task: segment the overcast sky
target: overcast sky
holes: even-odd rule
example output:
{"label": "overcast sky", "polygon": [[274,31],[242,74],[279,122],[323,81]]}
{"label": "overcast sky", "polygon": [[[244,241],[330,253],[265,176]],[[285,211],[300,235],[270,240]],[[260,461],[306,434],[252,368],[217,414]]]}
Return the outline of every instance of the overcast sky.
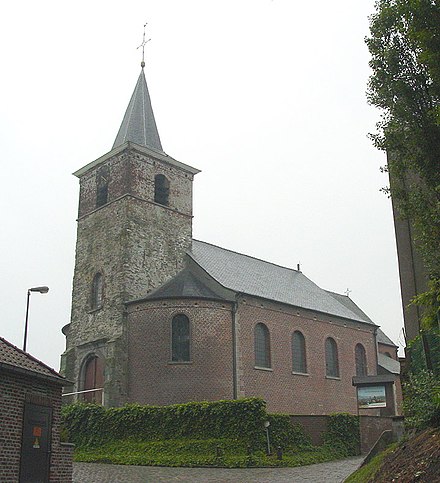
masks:
{"label": "overcast sky", "polygon": [[369,70],[364,36],[368,34],[368,17],[374,10],[374,0],[350,0],[301,2],[293,0],[228,0],[58,1],[28,1],[4,2],[0,8],[0,45],[1,55],[0,124],[2,187],[0,191],[1,224],[0,293],[1,304],[0,335],[22,347],[27,288],[47,284],[50,288],[48,295],[31,294],[28,351],[57,370],[65,342],[60,329],[69,322],[76,233],[78,181],[71,173],[110,150],[139,74],[143,25],[147,20],[146,76],[163,148],[172,157],[202,170],[194,179],[194,238],[293,268],[300,262],[303,273],[324,289],[343,293],[349,288],[351,298],[397,343],[402,343],[402,316],[393,223],[390,200],[378,190],[388,182],[379,169],[385,162],[384,154],[375,150],[367,137],[379,119],[379,113],[367,104],[365,93]]}

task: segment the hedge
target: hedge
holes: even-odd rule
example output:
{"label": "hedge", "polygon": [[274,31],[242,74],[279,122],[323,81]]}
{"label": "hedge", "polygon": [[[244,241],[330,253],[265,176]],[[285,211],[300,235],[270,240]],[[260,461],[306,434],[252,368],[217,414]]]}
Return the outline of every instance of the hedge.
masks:
{"label": "hedge", "polygon": [[[288,415],[278,414],[267,414],[265,401],[256,397],[246,399],[217,401],[213,402],[196,402],[167,406],[146,406],[130,404],[123,407],[106,409],[100,405],[83,403],[77,403],[62,407],[63,427],[69,440],[80,448],[84,448],[116,442],[129,441],[193,440],[226,439],[238,441],[253,451],[265,449],[266,435],[263,422],[269,421],[270,441],[273,451],[279,446],[284,450],[296,451],[311,446],[310,438],[305,435],[302,426],[292,424]],[[339,453],[348,455],[357,454],[359,447],[359,423],[357,417],[349,414],[336,414],[330,416],[327,432],[325,436],[326,445]]]}
{"label": "hedge", "polygon": [[262,399],[254,398],[210,402],[192,402],[184,404],[165,406],[143,406],[135,404],[130,404],[123,407],[106,409],[99,405],[82,403],[76,403],[62,408],[63,424],[70,441],[80,446],[100,444],[107,441],[122,440],[131,438],[145,440],[175,439],[186,438],[198,439],[217,438],[236,438],[245,439],[252,445],[259,445],[264,435],[264,422],[267,418],[265,403]]}

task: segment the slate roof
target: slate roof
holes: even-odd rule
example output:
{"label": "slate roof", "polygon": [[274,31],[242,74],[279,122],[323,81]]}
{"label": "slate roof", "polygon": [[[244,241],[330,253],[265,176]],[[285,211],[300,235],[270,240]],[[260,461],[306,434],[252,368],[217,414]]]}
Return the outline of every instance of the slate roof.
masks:
{"label": "slate roof", "polygon": [[351,298],[346,295],[344,295],[329,291],[325,291],[328,293],[338,301],[350,310],[356,314],[360,317],[365,319],[369,321],[370,323],[374,323],[373,322],[355,303]]}
{"label": "slate roof", "polygon": [[130,141],[140,145],[157,149],[163,152],[162,147],[155,120],[147,85],[145,77],[144,70],[142,69],[119,130],[112,148],[113,149],[123,144],[127,141]]}
{"label": "slate roof", "polygon": [[397,361],[383,354],[379,353],[378,354],[378,365],[385,369],[387,371],[392,374],[400,374],[400,363]]}
{"label": "slate roof", "polygon": [[380,329],[378,329],[377,334],[377,342],[382,344],[392,346],[396,348],[398,347],[392,340],[388,338],[384,332]]}
{"label": "slate roof", "polygon": [[54,370],[42,362],[12,344],[0,336],[0,369],[16,372],[27,373],[36,377],[47,379],[63,384],[69,382]]}
{"label": "slate roof", "polygon": [[173,278],[169,281],[143,299],[142,300],[160,299],[167,298],[197,298],[214,300],[225,300],[208,287],[187,268],[180,272]]}
{"label": "slate roof", "polygon": [[193,240],[192,250],[187,254],[213,278],[224,287],[239,293],[243,293],[319,312],[374,325],[372,321],[354,304],[344,303],[334,294],[320,288],[300,271],[284,267],[232,251],[204,242]]}

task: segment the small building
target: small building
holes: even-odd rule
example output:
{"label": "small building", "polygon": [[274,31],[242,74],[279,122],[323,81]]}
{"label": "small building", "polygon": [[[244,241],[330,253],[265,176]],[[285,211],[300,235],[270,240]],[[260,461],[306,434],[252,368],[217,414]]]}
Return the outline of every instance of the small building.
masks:
{"label": "small building", "polygon": [[63,483],[72,481],[72,463],[73,445],[60,442],[61,404],[62,387],[68,382],[54,370],[0,337],[0,404],[1,410],[0,455],[0,479],[1,483],[28,482],[36,483],[51,482]]}

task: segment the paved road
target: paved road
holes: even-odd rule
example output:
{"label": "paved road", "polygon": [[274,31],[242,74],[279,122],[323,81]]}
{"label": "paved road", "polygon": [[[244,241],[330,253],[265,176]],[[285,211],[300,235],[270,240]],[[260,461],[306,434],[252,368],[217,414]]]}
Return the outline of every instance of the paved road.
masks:
{"label": "paved road", "polygon": [[74,463],[74,470],[73,483],[146,483],[169,482],[214,483],[272,483],[276,482],[283,483],[298,483],[302,482],[313,483],[339,483],[359,467],[363,459],[361,456],[348,459],[294,468],[258,468],[244,469],[188,468],[150,467],[110,465],[90,463]]}

